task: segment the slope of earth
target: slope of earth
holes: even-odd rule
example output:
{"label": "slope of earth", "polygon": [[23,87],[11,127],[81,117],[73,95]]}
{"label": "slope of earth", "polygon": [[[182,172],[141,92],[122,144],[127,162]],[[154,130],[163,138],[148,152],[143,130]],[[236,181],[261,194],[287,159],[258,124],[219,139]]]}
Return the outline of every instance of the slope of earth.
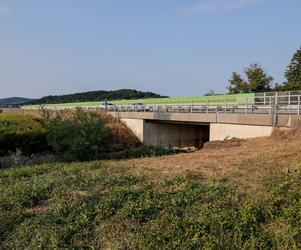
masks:
{"label": "slope of earth", "polygon": [[249,140],[236,147],[221,149],[205,149],[195,153],[157,158],[138,159],[127,161],[101,161],[81,163],[52,163],[27,167],[0,170],[0,249],[159,249],[301,249],[301,154],[300,130],[290,132],[280,132],[273,137]]}
{"label": "slope of earth", "polygon": [[134,172],[145,171],[154,172],[161,178],[173,178],[188,173],[194,175],[196,179],[205,183],[221,179],[226,179],[238,185],[244,191],[256,191],[264,189],[263,180],[276,175],[284,171],[288,172],[301,165],[301,129],[295,129],[294,131],[288,132],[282,131],[275,133],[272,137],[251,139],[241,143],[241,146],[227,147],[214,149],[206,148],[194,153],[172,156],[167,156],[156,158],[135,159],[127,162],[128,165],[132,166]]}

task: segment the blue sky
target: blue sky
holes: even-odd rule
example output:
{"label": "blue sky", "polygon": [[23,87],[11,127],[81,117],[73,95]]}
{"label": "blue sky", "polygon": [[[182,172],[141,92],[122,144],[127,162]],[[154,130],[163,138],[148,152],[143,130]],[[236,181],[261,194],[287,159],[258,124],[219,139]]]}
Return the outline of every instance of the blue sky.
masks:
{"label": "blue sky", "polygon": [[92,90],[128,88],[151,91],[171,96],[204,94],[211,90],[218,92],[225,92],[232,71],[242,72],[244,68],[253,63],[259,63],[280,83],[283,79],[283,73],[293,54],[301,45],[301,0],[123,0],[0,0],[0,97],[15,96],[38,97],[51,94],[61,94]]}

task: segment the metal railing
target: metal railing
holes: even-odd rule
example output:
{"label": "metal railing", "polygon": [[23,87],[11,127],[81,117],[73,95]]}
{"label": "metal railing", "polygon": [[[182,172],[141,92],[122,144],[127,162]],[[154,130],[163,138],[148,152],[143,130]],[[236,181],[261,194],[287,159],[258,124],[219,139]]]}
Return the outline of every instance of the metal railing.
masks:
{"label": "metal railing", "polygon": [[[215,96],[206,97],[199,99],[176,99],[156,100],[140,103],[118,103],[110,105],[106,108],[102,106],[78,106],[79,108],[96,110],[97,109],[119,112],[161,112],[184,113],[218,113],[255,114],[284,114],[301,115],[301,91],[292,91],[290,92],[277,92],[257,93],[252,96],[241,96],[237,95],[235,96],[228,95],[213,97]],[[48,106],[46,105],[47,108],[60,110],[65,109],[73,109],[78,108],[75,106],[66,106],[54,105]]]}
{"label": "metal railing", "polygon": [[108,111],[125,112],[163,112],[186,113],[226,113],[249,114],[284,114],[301,115],[301,91],[299,92],[279,92],[257,93],[252,97],[242,97],[238,96],[234,98],[226,95],[224,98],[219,97],[216,99],[212,98],[203,100],[183,100],[179,99],[176,101],[172,100],[158,101],[151,104],[141,104],[143,105],[129,104],[125,105],[119,104],[113,106],[107,109]]}

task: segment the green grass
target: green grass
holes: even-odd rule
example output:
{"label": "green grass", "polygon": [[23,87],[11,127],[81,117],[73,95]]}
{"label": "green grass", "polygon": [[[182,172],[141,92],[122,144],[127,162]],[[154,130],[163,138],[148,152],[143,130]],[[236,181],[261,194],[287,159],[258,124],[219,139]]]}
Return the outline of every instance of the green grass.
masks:
{"label": "green grass", "polygon": [[[225,102],[225,99],[228,104],[245,104],[248,97],[248,103],[251,104],[254,102],[254,93],[248,93],[246,94],[229,94],[225,95],[205,96],[189,96],[164,98],[148,99],[125,100],[109,101],[111,103],[118,105],[127,105],[133,103],[143,103],[149,105],[156,105],[165,104],[174,105],[179,103],[181,105],[189,105],[192,103],[195,105],[206,105],[207,103],[212,104],[220,104]],[[48,104],[47,103],[46,107],[68,107],[72,108],[79,107],[99,107],[101,102],[77,102],[75,103]],[[28,106],[23,106],[23,108],[37,108],[39,105],[26,105]]]}
{"label": "green grass", "polygon": [[199,182],[196,175],[189,173],[180,177],[167,179],[160,177],[160,173],[151,173],[137,174],[124,162],[99,162],[64,164],[49,164],[37,166],[9,169],[0,171],[0,249],[79,249],[83,248],[92,249],[108,248],[119,249],[155,249],[159,248],[176,249],[295,249],[301,248],[301,185],[300,170],[280,175],[273,179],[265,180],[265,184],[269,189],[269,193],[264,197],[250,197],[240,193],[238,188],[226,180],[219,180],[206,185]]}

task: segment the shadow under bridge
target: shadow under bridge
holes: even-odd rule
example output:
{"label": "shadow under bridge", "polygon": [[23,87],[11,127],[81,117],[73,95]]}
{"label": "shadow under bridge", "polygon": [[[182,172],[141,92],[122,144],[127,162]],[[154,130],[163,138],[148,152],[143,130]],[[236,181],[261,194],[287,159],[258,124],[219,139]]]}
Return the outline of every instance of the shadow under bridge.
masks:
{"label": "shadow under bridge", "polygon": [[156,145],[165,147],[169,146],[174,147],[191,147],[202,148],[204,143],[208,142],[210,137],[210,124],[198,123],[193,123],[169,121],[148,120],[144,120],[144,127],[143,140],[146,145]]}

